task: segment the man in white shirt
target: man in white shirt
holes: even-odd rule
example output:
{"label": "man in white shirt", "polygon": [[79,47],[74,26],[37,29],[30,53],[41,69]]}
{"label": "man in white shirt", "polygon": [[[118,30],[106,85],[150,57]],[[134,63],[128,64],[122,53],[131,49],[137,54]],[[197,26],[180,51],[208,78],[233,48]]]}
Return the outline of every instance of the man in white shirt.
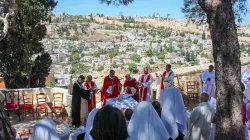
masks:
{"label": "man in white shirt", "polygon": [[244,94],[248,100],[249,98],[250,100],[250,68],[247,68],[242,74],[242,83],[243,83],[245,87]]}
{"label": "man in white shirt", "polygon": [[205,70],[202,75],[202,80],[204,84],[202,88],[202,92],[205,92],[209,94],[210,96],[215,98],[216,100],[215,85],[215,75],[214,66],[212,65],[210,65],[208,70]]}
{"label": "man in white shirt", "polygon": [[139,86],[141,86],[140,93],[140,99],[138,100],[143,101],[149,101],[149,103],[152,99],[151,94],[151,85],[153,81],[153,79],[152,75],[148,73],[148,68],[146,67],[144,67],[144,72],[139,78],[137,82],[138,82]]}

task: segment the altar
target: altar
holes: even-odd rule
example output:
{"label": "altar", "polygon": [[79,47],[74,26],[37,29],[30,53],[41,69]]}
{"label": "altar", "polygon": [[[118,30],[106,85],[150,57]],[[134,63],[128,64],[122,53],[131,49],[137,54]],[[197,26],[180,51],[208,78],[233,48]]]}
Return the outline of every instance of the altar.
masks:
{"label": "altar", "polygon": [[107,100],[106,104],[109,105],[113,106],[114,107],[118,107],[116,108],[122,109],[127,108],[134,109],[135,107],[138,103],[138,102],[131,97],[130,98],[131,94],[124,94],[123,99],[124,100],[118,101],[118,96],[117,98],[113,98],[107,99]]}

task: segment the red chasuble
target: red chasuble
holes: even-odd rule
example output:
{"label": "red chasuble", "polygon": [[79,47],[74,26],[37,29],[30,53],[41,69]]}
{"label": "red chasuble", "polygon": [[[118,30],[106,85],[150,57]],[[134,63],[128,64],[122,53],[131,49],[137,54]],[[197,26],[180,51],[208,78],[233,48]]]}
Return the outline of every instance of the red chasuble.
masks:
{"label": "red chasuble", "polygon": [[[163,77],[162,77],[160,90],[164,90],[164,84],[163,83],[167,72],[166,71],[163,73]],[[168,76],[169,78],[171,76],[172,72],[170,72]]]}
{"label": "red chasuble", "polygon": [[[128,87],[132,87],[136,89],[138,92],[138,87],[136,83],[137,83],[136,79],[131,79],[133,80],[125,80],[124,83],[124,88]],[[135,100],[139,102],[139,94],[134,94],[133,97]],[[125,93],[132,94],[131,90],[130,89],[126,91],[127,92]]]}
{"label": "red chasuble", "polygon": [[[142,101],[146,101],[148,89],[146,86],[144,89],[143,85],[140,92],[140,101],[142,98]],[[147,83],[151,78],[152,77],[151,74],[148,74],[146,81]],[[141,83],[144,83],[144,79],[145,75],[143,74],[141,78]]]}
{"label": "red chasuble", "polygon": [[[89,114],[95,107],[96,109],[96,99],[95,94],[92,94],[90,100],[88,100],[88,110]],[[95,83],[92,81],[91,81],[90,85],[88,81],[86,81],[85,84],[86,89],[89,90],[93,87],[95,87]]]}
{"label": "red chasuble", "polygon": [[[106,76],[104,79],[104,81],[102,89],[101,100],[103,103],[104,106],[106,103],[106,99],[109,98],[113,98],[118,97],[119,93],[120,95],[121,85],[120,80],[116,76],[112,79],[111,80],[110,76]],[[112,94],[109,94],[107,91],[110,86],[112,86]]]}

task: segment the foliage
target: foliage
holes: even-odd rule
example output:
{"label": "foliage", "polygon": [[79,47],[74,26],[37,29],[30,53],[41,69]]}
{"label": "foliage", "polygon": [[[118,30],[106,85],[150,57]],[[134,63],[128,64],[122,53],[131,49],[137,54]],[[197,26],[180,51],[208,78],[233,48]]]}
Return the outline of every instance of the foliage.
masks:
{"label": "foliage", "polygon": [[135,62],[140,62],[141,60],[141,59],[140,55],[136,54],[132,54],[131,59],[132,60]]}
{"label": "foliage", "polygon": [[[49,14],[57,4],[54,0],[47,1],[37,0],[17,0],[12,2],[9,9],[11,9],[12,13],[9,18],[9,30],[6,38],[0,41],[0,60],[1,66],[0,70],[6,82],[7,88],[23,88],[28,86],[30,82],[32,67],[32,63],[33,63],[31,58],[35,55],[43,52],[43,46],[40,41],[46,36],[46,29],[45,24],[42,24],[42,22],[50,21],[51,18]],[[5,10],[8,12],[8,9]]]}
{"label": "foliage", "polygon": [[30,85],[34,84],[35,80],[38,78],[42,80],[49,75],[50,69],[50,65],[51,67],[52,61],[50,55],[47,53],[43,53],[40,55],[38,55],[33,63],[33,65],[31,73],[31,81]]}
{"label": "foliage", "polygon": [[202,39],[205,40],[206,40],[206,34],[204,30],[202,34]]}
{"label": "foliage", "polygon": [[188,50],[186,53],[185,61],[186,60],[188,62],[190,62],[190,54]]}
{"label": "foliage", "polygon": [[147,56],[151,57],[157,53],[153,50],[151,49],[150,49],[146,51]]}
{"label": "foliage", "polygon": [[138,72],[137,65],[134,63],[129,63],[128,66],[129,71],[133,73],[137,73]]}
{"label": "foliage", "polygon": [[167,52],[163,51],[157,55],[158,59],[164,60],[165,58],[166,53]]}
{"label": "foliage", "polygon": [[98,67],[97,71],[103,71],[104,70],[104,66],[99,66],[101,67]]}
{"label": "foliage", "polygon": [[198,44],[198,39],[194,39],[193,42],[193,44]]}

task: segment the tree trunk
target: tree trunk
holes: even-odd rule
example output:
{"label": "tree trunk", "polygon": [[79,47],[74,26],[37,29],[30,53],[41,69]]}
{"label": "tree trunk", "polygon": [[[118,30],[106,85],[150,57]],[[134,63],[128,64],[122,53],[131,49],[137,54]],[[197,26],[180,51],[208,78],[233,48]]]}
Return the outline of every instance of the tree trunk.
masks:
{"label": "tree trunk", "polygon": [[243,140],[243,133],[242,110],[242,104],[243,98],[240,84],[241,74],[240,48],[237,35],[237,31],[234,14],[233,7],[231,0],[200,0],[199,3],[200,5],[206,13],[211,35],[213,47],[213,53],[216,70],[216,82],[217,102],[217,106],[216,115],[217,119],[216,130],[216,140]]}

